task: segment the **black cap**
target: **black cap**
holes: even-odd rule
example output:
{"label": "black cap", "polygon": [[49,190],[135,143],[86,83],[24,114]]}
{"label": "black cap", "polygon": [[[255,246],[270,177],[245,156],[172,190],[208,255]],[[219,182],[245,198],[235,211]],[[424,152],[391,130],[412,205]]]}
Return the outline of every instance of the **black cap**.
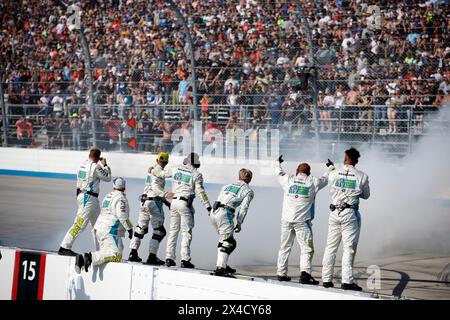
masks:
{"label": "black cap", "polygon": [[359,152],[356,148],[352,147],[344,152],[353,162],[358,162],[359,156],[360,158],[360,154]]}

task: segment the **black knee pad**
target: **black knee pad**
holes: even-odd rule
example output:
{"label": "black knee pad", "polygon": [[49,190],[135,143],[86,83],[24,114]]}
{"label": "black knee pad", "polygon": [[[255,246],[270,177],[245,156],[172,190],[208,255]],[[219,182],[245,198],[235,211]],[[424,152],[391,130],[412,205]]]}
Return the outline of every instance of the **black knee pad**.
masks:
{"label": "black knee pad", "polygon": [[[237,242],[236,241],[232,235],[230,238],[224,240],[223,242],[219,243],[220,250],[223,252],[227,253],[228,255],[232,253],[235,250]],[[224,242],[228,243],[228,246],[224,246]]]}
{"label": "black knee pad", "polygon": [[138,225],[137,228],[140,228],[143,232],[144,235],[148,233],[148,227],[144,228],[142,228],[142,227]]}
{"label": "black knee pad", "polygon": [[137,238],[142,239],[144,238],[144,235],[142,234],[140,234],[136,232],[134,232],[134,236]]}
{"label": "black knee pad", "polygon": [[162,241],[162,240],[166,235],[167,233],[165,228],[163,227],[165,226],[161,226],[159,227],[154,229],[154,231],[160,231],[161,233],[162,234],[157,234],[153,233],[152,238],[153,239],[158,241]]}

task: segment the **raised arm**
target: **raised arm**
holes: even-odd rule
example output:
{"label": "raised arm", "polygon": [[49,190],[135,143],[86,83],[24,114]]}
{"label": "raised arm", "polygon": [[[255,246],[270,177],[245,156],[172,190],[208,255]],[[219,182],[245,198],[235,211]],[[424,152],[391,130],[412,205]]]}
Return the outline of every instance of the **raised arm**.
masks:
{"label": "raised arm", "polygon": [[106,182],[110,182],[112,177],[111,175],[111,171],[110,167],[106,165],[106,161],[103,157],[103,159],[100,165],[98,162],[95,169],[95,176],[101,180]]}
{"label": "raised arm", "polygon": [[328,179],[329,175],[335,168],[334,164],[329,158],[327,164],[326,162],[327,170],[321,177],[317,179],[317,191],[318,191],[325,187],[328,183]]}
{"label": "raised arm", "polygon": [[281,158],[284,156],[280,155],[278,159],[275,162],[275,173],[278,177],[278,180],[279,182],[283,187],[287,185],[288,184],[289,176],[284,171],[281,164],[285,161]]}

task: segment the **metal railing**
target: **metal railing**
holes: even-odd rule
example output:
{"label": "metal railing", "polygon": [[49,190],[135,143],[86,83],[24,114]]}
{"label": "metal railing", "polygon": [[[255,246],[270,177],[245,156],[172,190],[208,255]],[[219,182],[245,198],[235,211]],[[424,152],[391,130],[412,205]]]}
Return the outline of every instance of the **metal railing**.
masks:
{"label": "metal railing", "polygon": [[[357,105],[334,108],[319,106],[319,118],[317,122],[313,121],[314,116],[310,106],[300,106],[278,109],[271,109],[266,105],[241,105],[231,109],[229,105],[212,105],[208,112],[203,112],[201,118],[203,132],[214,127],[224,133],[227,129],[236,132],[245,131],[250,138],[252,131],[278,129],[280,134],[280,149],[293,153],[298,147],[299,143],[313,145],[316,129],[320,136],[321,144],[333,149],[352,144],[380,145],[388,152],[403,155],[411,152],[415,143],[432,129],[436,131],[449,132],[449,119],[437,118],[438,111],[436,107],[407,105],[397,106],[367,106]],[[95,119],[97,131],[92,130],[92,118],[88,112],[84,112],[86,105],[77,105],[63,106],[61,113],[35,105],[20,105],[8,104],[6,109],[11,112],[4,117],[8,123],[5,130],[7,138],[5,146],[45,148],[57,148],[79,150],[91,147],[94,136],[98,146],[107,151],[146,152],[170,151],[179,141],[172,141],[172,132],[182,128],[192,132],[193,124],[192,114],[177,105],[162,105],[158,106],[136,105],[127,106],[113,105],[97,105],[98,115]],[[203,147],[211,143],[206,136]]]}

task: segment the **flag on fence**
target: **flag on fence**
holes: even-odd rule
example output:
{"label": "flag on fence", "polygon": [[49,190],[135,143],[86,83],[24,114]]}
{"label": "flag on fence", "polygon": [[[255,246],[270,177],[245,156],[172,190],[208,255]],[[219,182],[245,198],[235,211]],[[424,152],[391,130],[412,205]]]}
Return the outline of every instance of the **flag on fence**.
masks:
{"label": "flag on fence", "polygon": [[128,146],[133,149],[136,149],[137,145],[137,143],[136,138],[132,138],[128,140]]}

